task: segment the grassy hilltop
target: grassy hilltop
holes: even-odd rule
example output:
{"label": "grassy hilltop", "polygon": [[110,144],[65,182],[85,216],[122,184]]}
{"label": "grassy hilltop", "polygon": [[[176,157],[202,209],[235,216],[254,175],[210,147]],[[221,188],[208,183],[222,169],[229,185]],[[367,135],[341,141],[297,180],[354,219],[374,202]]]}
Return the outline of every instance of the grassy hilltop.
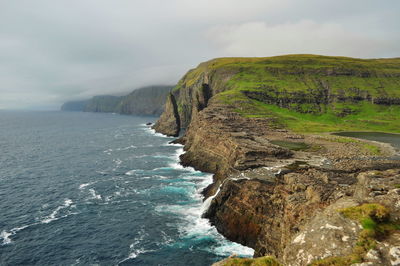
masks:
{"label": "grassy hilltop", "polygon": [[[333,57],[313,55],[288,55],[265,58],[219,58],[201,64],[196,68],[188,72],[174,89],[175,93],[197,86],[203,81],[206,75],[213,92],[214,101],[234,106],[236,111],[246,117],[274,117],[273,124],[278,127],[285,127],[300,132],[316,132],[350,130],[400,132],[400,58],[386,59],[359,59],[343,57]],[[185,104],[184,99],[179,99],[178,104],[179,109]]]}

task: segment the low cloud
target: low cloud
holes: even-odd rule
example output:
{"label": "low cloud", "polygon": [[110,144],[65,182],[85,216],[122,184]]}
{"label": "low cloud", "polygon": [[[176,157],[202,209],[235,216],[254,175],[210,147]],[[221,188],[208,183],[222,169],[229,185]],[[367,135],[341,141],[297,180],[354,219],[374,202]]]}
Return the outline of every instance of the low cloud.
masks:
{"label": "low cloud", "polygon": [[379,39],[373,36],[368,35],[368,31],[364,32],[354,32],[341,25],[333,23],[317,23],[311,20],[303,20],[296,23],[287,23],[274,25],[270,25],[264,22],[250,22],[236,25],[220,26],[215,27],[209,30],[206,35],[208,39],[214,43],[223,53],[232,56],[269,56],[287,54],[316,54],[346,56],[365,58],[399,55],[399,48],[396,44],[400,40],[390,39]]}

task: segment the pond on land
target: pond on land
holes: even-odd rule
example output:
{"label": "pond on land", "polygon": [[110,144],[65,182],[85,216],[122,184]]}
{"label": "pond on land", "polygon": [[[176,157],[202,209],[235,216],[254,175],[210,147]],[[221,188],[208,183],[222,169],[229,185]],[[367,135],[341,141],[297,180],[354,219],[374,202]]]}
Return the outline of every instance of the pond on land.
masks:
{"label": "pond on land", "polygon": [[379,132],[340,132],[338,133],[334,133],[334,135],[349,137],[357,138],[362,139],[376,141],[391,144],[396,150],[400,152],[400,134],[383,133]]}

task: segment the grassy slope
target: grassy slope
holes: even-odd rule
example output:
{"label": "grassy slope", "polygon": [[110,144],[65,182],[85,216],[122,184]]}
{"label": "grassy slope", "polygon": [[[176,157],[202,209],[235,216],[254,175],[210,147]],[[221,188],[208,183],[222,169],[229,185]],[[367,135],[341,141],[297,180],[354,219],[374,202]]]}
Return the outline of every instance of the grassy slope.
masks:
{"label": "grassy slope", "polygon": [[[312,132],[361,130],[368,131],[400,132],[400,105],[387,106],[383,105],[376,105],[366,101],[356,103],[346,102],[323,106],[324,112],[320,114],[309,114],[301,113],[274,105],[267,104],[247,98],[241,91],[266,91],[271,87],[277,90],[286,92],[305,91],[312,89],[317,89],[321,81],[328,84],[332,93],[345,92],[347,96],[351,96],[351,88],[356,88],[367,92],[374,97],[385,97],[400,98],[400,58],[388,59],[371,59],[367,60],[341,57],[331,57],[311,55],[290,55],[266,58],[225,58],[215,59],[201,64],[195,69],[190,71],[175,88],[179,90],[184,82],[186,87],[192,85],[204,71],[209,73],[222,68],[235,74],[225,86],[224,91],[216,96],[216,100],[235,106],[237,111],[245,116],[254,117],[274,117],[276,126],[284,126],[299,132]],[[355,113],[339,118],[336,113],[344,108],[351,109]],[[305,110],[312,107],[305,104],[300,107]],[[338,74],[332,75],[325,74],[332,71]]]}

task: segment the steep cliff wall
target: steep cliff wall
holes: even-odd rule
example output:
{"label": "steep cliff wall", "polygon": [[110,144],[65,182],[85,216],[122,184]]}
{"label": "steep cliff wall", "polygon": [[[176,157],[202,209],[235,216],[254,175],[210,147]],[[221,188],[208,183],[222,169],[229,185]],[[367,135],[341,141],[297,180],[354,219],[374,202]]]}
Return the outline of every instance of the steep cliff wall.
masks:
{"label": "steep cliff wall", "polygon": [[123,97],[119,103],[116,109],[117,112],[123,114],[160,115],[164,111],[164,107],[167,97],[169,93],[173,86],[150,86],[135,90],[129,94]]}
{"label": "steep cliff wall", "polygon": [[88,102],[85,106],[83,111],[88,112],[115,112],[116,109],[122,98],[122,97],[113,96],[107,95],[103,95],[105,96],[95,96],[90,100]]}
{"label": "steep cliff wall", "polygon": [[172,88],[172,86],[150,86],[137,89],[125,96],[95,96],[89,100],[68,102],[62,105],[61,110],[66,111],[103,112],[110,112],[124,114],[147,115],[159,115],[163,112],[167,96]]}

